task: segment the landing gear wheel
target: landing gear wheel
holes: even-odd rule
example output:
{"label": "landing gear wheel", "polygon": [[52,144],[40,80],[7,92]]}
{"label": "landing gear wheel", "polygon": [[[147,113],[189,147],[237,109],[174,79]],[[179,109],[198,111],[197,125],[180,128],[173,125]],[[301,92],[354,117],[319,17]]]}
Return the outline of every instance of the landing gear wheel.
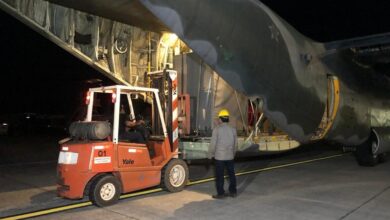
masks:
{"label": "landing gear wheel", "polygon": [[371,138],[370,138],[363,144],[357,147],[356,150],[355,154],[357,161],[360,166],[374,166],[378,164],[379,160],[379,158],[377,154],[378,148],[378,143],[374,140]]}
{"label": "landing gear wheel", "polygon": [[100,207],[107,206],[111,205],[117,202],[121,193],[121,190],[119,181],[114,176],[110,175],[103,175],[105,176],[101,176],[94,180],[91,186],[90,190],[89,197],[93,204]]}
{"label": "landing gear wheel", "polygon": [[179,159],[173,159],[163,168],[161,178],[161,184],[162,188],[170,192],[178,192],[182,190],[183,190],[188,181],[188,173],[189,173],[187,165],[183,160]]}

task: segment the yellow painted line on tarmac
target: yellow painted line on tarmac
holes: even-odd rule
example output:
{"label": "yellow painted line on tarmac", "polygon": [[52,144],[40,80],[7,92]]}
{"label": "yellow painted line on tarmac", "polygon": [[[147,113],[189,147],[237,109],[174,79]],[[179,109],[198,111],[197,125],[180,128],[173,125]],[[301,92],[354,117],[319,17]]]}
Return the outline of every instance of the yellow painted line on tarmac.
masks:
{"label": "yellow painted line on tarmac", "polygon": [[4,220],[13,220],[30,218],[45,215],[55,213],[68,210],[75,209],[92,205],[92,203],[90,202],[81,202],[83,203],[78,203],[76,204],[63,206],[55,208],[48,209],[39,211],[32,212],[14,216],[3,218],[1,219]]}
{"label": "yellow painted line on tarmac", "polygon": [[[92,202],[88,201],[89,202],[84,202],[75,204],[62,206],[60,207],[43,210],[39,211],[36,211],[29,213],[13,216],[4,218],[0,218],[2,220],[13,220],[29,218],[60,212],[68,210],[75,209],[92,205]],[[138,196],[150,194],[162,191],[164,190],[161,188],[156,188],[158,189],[145,190],[140,192],[125,194],[120,196],[120,199],[124,199]]]}
{"label": "yellow painted line on tarmac", "polygon": [[208,178],[195,181],[191,182],[188,183],[187,186],[195,185],[208,182],[213,181],[216,179],[213,177],[209,178]]}
{"label": "yellow painted line on tarmac", "polygon": [[[2,218],[0,218],[2,220],[14,220],[23,219],[41,216],[69,210],[74,209],[90,206],[93,204],[89,201],[87,202],[83,202],[75,204],[69,205],[37,211],[32,212],[13,216]],[[236,173],[236,176],[248,175],[250,174],[279,169],[298,165],[303,164],[330,159],[338,157],[345,155],[344,153],[335,155],[319,158],[308,160],[297,162],[270,167],[247,171]],[[163,188],[156,188],[154,189],[146,190],[138,192],[121,195],[120,199],[132,198],[137,196],[146,195],[163,191]],[[208,178],[190,182],[186,186],[190,186],[204,183],[214,181],[215,179],[213,176],[212,178]]]}
{"label": "yellow painted line on tarmac", "polygon": [[137,196],[150,194],[163,191],[163,189],[162,188],[158,188],[156,189],[146,190],[134,193],[125,194],[120,196],[120,199],[124,199],[133,197]]}
{"label": "yellow painted line on tarmac", "polygon": [[345,153],[341,154],[339,154],[325,157],[319,158],[303,161],[287,164],[270,167],[259,169],[247,171],[241,172],[235,175],[237,176],[246,175],[261,172],[278,169],[288,167],[294,166],[302,164],[310,163],[320,161],[334,158],[339,157],[345,155]]}

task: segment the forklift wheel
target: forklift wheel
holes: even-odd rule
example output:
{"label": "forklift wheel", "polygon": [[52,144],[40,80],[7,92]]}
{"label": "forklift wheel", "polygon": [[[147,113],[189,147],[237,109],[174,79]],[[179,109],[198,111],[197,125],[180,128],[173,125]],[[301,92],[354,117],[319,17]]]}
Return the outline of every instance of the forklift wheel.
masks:
{"label": "forklift wheel", "polygon": [[120,183],[119,182],[114,176],[110,175],[104,175],[99,177],[95,180],[93,182],[90,189],[89,197],[93,204],[100,207],[107,206],[111,205],[117,202],[121,193]]}
{"label": "forklift wheel", "polygon": [[188,181],[188,169],[187,165],[183,160],[179,159],[172,159],[163,169],[161,177],[162,177],[161,184],[163,189],[164,189],[170,192],[178,192],[182,190],[183,190]]}

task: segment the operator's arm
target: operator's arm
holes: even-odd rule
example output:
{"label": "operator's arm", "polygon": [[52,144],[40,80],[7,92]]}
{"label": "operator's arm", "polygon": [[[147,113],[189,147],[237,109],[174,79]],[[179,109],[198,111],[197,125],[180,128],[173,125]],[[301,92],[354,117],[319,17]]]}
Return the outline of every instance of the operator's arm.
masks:
{"label": "operator's arm", "polygon": [[209,147],[208,155],[208,159],[212,159],[215,155],[215,149],[217,142],[217,135],[218,137],[217,133],[218,133],[216,128],[214,129],[213,129],[211,141]]}

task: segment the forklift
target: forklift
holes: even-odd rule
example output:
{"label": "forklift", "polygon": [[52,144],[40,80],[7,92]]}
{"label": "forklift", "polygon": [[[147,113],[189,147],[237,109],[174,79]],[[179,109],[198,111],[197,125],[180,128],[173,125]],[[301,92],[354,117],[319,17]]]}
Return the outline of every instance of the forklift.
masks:
{"label": "forklift", "polygon": [[[187,183],[189,174],[187,164],[178,157],[178,123],[177,108],[178,104],[177,83],[177,72],[170,70],[165,70],[148,74],[150,84],[160,85],[164,89],[117,85],[89,89],[86,101],[88,105],[86,120],[72,123],[70,127],[70,137],[60,143],[60,150],[57,171],[57,192],[60,197],[71,199],[80,199],[87,195],[94,205],[101,207],[111,205],[117,202],[121,194],[139,190],[160,185],[164,189],[171,192],[181,191]],[[125,102],[131,118],[135,117],[134,102],[140,99],[141,96],[151,107],[147,109],[152,126],[152,133],[146,143],[132,143],[121,139],[121,132],[125,132],[123,128],[123,116],[128,114],[122,110]],[[102,105],[108,103],[110,107],[103,108]]]}

